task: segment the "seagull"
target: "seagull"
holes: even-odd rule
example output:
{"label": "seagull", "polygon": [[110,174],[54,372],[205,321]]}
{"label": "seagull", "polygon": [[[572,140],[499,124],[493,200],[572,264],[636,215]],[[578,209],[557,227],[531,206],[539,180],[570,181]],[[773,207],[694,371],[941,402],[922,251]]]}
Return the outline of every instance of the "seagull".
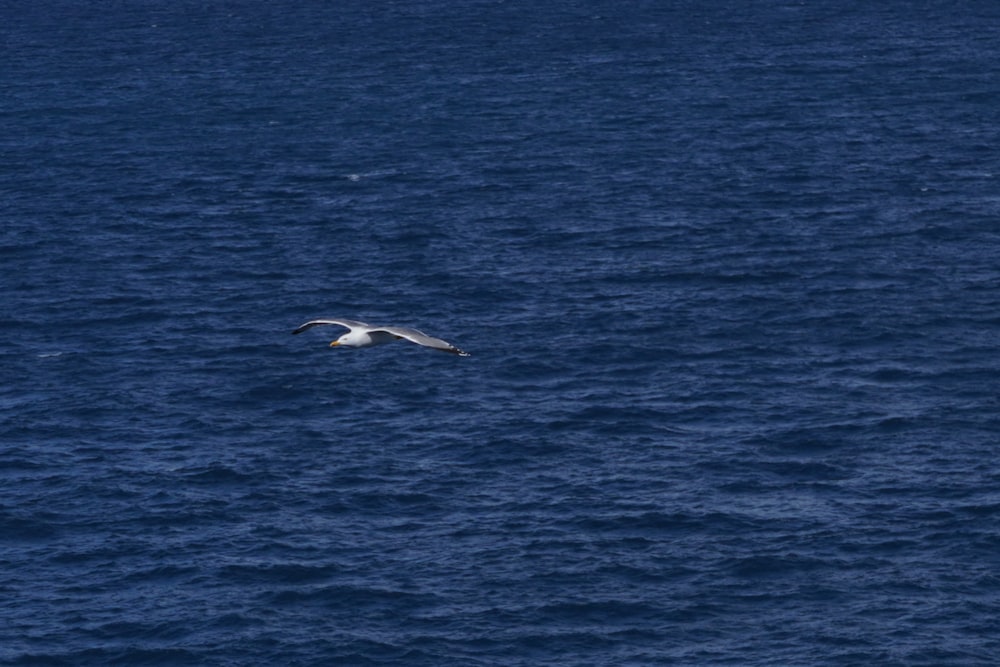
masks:
{"label": "seagull", "polygon": [[416,329],[397,326],[374,326],[363,322],[346,319],[317,319],[305,323],[294,330],[292,334],[298,334],[315,326],[324,325],[338,325],[350,330],[331,343],[331,347],[339,346],[360,348],[373,346],[391,342],[395,340],[404,339],[419,345],[463,356],[472,356],[465,352],[445,341],[428,335]]}

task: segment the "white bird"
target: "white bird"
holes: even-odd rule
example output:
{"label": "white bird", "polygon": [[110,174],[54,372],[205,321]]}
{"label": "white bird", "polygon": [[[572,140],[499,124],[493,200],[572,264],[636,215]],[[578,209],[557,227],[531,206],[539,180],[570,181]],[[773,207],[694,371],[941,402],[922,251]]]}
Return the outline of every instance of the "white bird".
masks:
{"label": "white bird", "polygon": [[404,339],[419,345],[463,356],[472,356],[445,341],[428,335],[416,329],[396,326],[375,326],[359,321],[344,319],[318,319],[307,322],[295,329],[292,333],[297,334],[315,326],[324,325],[336,325],[346,327],[349,331],[330,343],[330,347],[339,346],[360,348],[373,346],[391,342],[395,340]]}

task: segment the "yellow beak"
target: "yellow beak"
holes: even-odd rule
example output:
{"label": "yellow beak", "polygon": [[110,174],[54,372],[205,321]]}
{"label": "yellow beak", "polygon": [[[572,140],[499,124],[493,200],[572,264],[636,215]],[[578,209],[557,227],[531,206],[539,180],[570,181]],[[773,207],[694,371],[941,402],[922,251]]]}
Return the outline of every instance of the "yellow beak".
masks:
{"label": "yellow beak", "polygon": [[329,344],[331,348],[332,347],[337,346],[340,344],[339,341],[334,341]]}

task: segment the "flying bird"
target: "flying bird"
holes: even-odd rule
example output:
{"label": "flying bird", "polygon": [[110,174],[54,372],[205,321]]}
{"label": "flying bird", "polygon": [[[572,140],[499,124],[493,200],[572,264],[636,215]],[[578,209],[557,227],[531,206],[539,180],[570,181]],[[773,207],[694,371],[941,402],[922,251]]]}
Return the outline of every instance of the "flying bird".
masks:
{"label": "flying bird", "polygon": [[338,346],[360,348],[378,345],[402,339],[424,346],[462,356],[471,356],[470,354],[458,348],[443,340],[433,337],[413,328],[394,326],[375,326],[359,321],[344,319],[317,319],[305,323],[294,330],[292,334],[298,334],[315,326],[324,325],[335,325],[344,327],[349,330],[329,345],[333,347]]}

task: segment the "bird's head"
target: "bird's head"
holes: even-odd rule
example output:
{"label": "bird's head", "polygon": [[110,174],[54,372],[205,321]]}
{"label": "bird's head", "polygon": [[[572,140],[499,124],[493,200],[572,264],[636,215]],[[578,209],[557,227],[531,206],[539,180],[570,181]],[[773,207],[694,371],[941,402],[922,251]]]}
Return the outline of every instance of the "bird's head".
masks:
{"label": "bird's head", "polygon": [[340,336],[337,340],[331,342],[330,347],[344,346],[345,347],[358,347],[361,343],[356,332],[350,331]]}

